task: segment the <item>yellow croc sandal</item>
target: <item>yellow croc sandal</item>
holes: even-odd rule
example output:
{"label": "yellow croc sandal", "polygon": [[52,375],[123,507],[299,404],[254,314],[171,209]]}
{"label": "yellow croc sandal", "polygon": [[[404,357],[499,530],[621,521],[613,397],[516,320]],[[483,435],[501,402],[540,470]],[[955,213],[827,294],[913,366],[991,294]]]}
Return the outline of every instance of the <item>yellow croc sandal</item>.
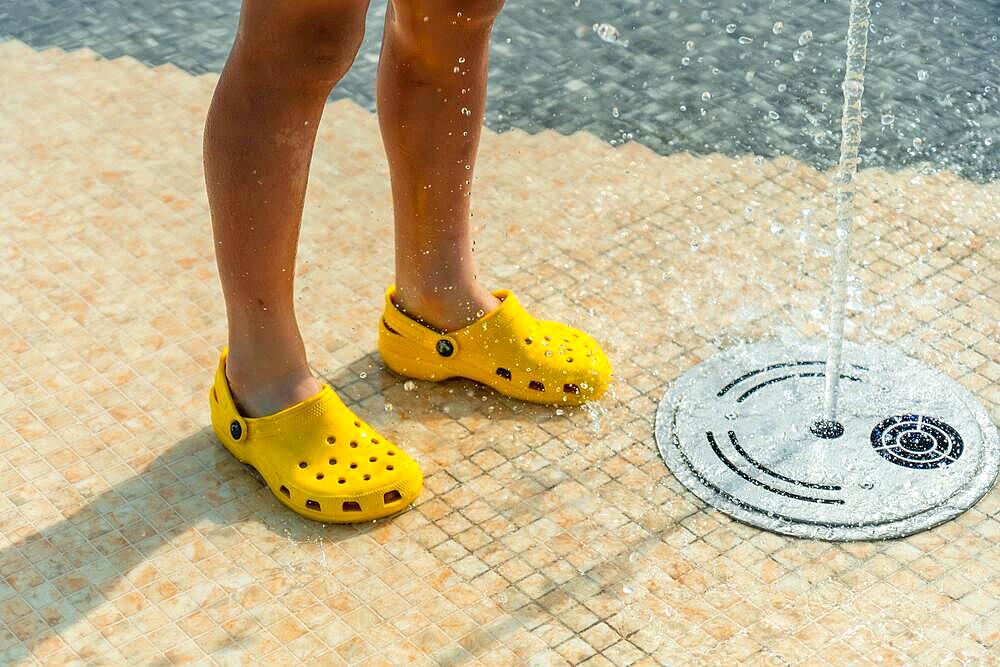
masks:
{"label": "yellow croc sandal", "polygon": [[213,385],[209,392],[212,426],[217,437],[239,461],[253,467],[278,500],[300,515],[322,522],[347,523],[367,521],[396,513],[406,508],[418,495],[422,487],[422,475],[418,464],[399,448],[362,421],[342,402],[329,384],[323,383],[321,391],[309,398],[266,417],[248,418],[240,414],[232,397],[225,372],[228,347],[223,347]]}
{"label": "yellow croc sandal", "polygon": [[596,341],[584,332],[557,322],[537,320],[527,312],[509,289],[492,292],[502,302],[499,307],[473,323],[456,331],[444,333],[434,330],[403,313],[394,302],[395,287],[390,285],[385,294],[385,309],[379,327],[379,351],[386,365],[397,374],[418,379],[438,381],[458,376],[477,381],[511,397],[536,403],[574,405],[599,398],[607,388],[612,372],[609,361]]}

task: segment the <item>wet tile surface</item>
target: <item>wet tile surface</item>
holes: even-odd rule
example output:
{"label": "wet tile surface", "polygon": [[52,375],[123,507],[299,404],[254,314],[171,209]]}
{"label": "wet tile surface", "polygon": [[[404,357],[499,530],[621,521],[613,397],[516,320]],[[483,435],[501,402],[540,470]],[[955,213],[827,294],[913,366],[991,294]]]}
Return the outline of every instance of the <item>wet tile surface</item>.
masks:
{"label": "wet tile surface", "polygon": [[[514,127],[530,132],[553,128],[566,134],[584,129],[610,142],[633,138],[663,155],[683,151],[793,157],[824,170],[837,160],[848,3],[769,0],[678,2],[638,2],[634,0],[565,0],[557,3],[507,2],[496,23],[491,52],[487,125],[499,131]],[[867,165],[895,167],[930,163],[978,180],[996,179],[1000,169],[1000,130],[996,12],[987,1],[937,0],[925,8],[902,2],[874,2],[864,106],[868,118],[862,148]],[[25,0],[0,7],[0,40],[11,36],[35,47],[90,48],[108,58],[129,55],[151,66],[170,63],[193,74],[221,71],[236,31],[240,0]],[[374,84],[386,2],[371,2],[364,41],[354,66],[334,92],[374,111]],[[616,38],[603,42],[594,27],[605,25],[602,33]]]}
{"label": "wet tile surface", "polygon": [[[603,401],[568,411],[522,405],[463,381],[406,386],[381,366],[375,344],[383,288],[391,279],[391,223],[386,168],[374,116],[349,100],[331,103],[322,122],[299,251],[296,308],[312,365],[367,421],[408,448],[425,470],[426,488],[414,507],[391,520],[349,528],[314,524],[287,512],[229,456],[210,431],[206,395],[226,332],[200,164],[201,128],[216,76],[191,76],[170,65],[150,69],[132,58],[105,62],[84,51],[38,53],[16,41],[0,44],[6,95],[0,98],[0,236],[4,237],[0,298],[0,663],[120,663],[450,664],[995,664],[1000,637],[1000,497],[995,490],[956,521],[900,541],[839,544],[784,538],[732,522],[686,492],[663,466],[652,438],[653,411],[667,384],[691,365],[739,340],[822,332],[830,234],[829,176],[790,158],[659,155],[636,143],[614,148],[590,134],[484,132],[474,198],[478,258],[486,284],[512,288],[535,314],[584,327],[604,343],[618,375]],[[858,235],[848,334],[852,339],[890,342],[940,369],[977,394],[995,419],[1000,418],[1000,185],[974,183],[949,173],[863,171],[858,198],[866,217]]]}

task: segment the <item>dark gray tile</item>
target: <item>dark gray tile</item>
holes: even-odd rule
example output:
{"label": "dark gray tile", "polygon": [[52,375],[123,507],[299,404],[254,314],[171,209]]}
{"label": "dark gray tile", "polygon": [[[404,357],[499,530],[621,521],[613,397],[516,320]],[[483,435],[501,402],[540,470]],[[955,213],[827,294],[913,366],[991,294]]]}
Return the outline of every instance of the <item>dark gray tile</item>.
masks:
{"label": "dark gray tile", "polygon": [[[515,127],[531,131],[549,127],[565,132],[586,129],[611,142],[629,132],[654,150],[791,155],[823,169],[837,162],[847,3],[782,0],[746,0],[738,5],[720,0],[680,3],[652,0],[563,1],[559,3],[509,2],[497,20],[493,39],[487,124],[497,131]],[[1000,165],[998,151],[987,142],[998,140],[998,28],[994,3],[951,0],[874,2],[865,100],[867,116],[862,149],[866,164],[894,167],[929,162],[979,180],[996,179]],[[239,0],[25,0],[0,9],[0,38],[17,38],[37,48],[90,48],[110,58],[128,54],[152,66],[170,62],[194,74],[221,70],[233,39],[239,8]],[[374,83],[386,1],[374,0],[369,13],[366,34],[357,62],[331,97],[352,99],[374,110]],[[616,26],[621,39],[616,43],[603,42],[592,28],[601,22]],[[812,40],[800,47],[799,36],[811,30]],[[778,34],[772,29],[778,20],[784,25]]]}

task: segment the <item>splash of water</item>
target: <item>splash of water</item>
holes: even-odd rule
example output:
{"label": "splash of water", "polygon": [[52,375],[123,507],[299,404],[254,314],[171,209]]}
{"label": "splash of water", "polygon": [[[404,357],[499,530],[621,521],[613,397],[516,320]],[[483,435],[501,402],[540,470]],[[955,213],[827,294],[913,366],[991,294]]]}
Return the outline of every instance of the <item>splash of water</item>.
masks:
{"label": "splash of water", "polygon": [[854,215],[853,203],[862,125],[862,101],[870,19],[869,0],[851,0],[848,32],[845,77],[842,85],[844,100],[841,122],[841,153],[835,178],[836,190],[836,202],[837,238],[834,253],[833,277],[830,300],[831,308],[828,332],[828,352],[825,371],[825,390],[824,407],[826,420],[836,422],[838,403],[844,333],[844,316],[847,293],[847,276],[851,231]]}

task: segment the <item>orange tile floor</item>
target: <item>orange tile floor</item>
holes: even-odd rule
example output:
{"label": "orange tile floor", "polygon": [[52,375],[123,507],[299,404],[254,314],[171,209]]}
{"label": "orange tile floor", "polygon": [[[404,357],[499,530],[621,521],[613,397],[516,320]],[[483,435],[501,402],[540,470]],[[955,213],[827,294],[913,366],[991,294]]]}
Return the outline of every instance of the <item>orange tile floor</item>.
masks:
{"label": "orange tile floor", "polygon": [[[427,487],[411,509],[391,520],[351,527],[316,525],[286,511],[231,458],[211,434],[206,394],[227,331],[200,162],[202,125],[216,76],[192,77],[168,65],[150,69],[129,58],[103,62],[89,52],[35,51],[12,40],[0,45],[0,251],[0,664],[126,663],[417,664],[998,664],[1000,641],[1000,492],[994,491],[957,520],[903,540],[838,544],[787,538],[738,524],[695,499],[665,469],[652,437],[654,409],[668,382],[700,360],[736,342],[790,332],[821,335],[830,259],[829,175],[792,160],[655,154],[635,143],[613,148],[587,134],[484,133],[474,194],[477,257],[486,284],[512,288],[534,313],[583,327],[603,342],[617,370],[616,384],[600,403],[568,410],[521,405],[465,381],[410,386],[382,368],[374,343],[383,290],[393,276],[387,169],[374,116],[346,100],[330,104],[320,128],[299,252],[296,307],[313,368],[378,429],[406,446],[424,468]],[[861,172],[858,203],[866,218],[857,235],[848,337],[894,343],[963,383],[1000,419],[1000,185],[914,170]]]}

